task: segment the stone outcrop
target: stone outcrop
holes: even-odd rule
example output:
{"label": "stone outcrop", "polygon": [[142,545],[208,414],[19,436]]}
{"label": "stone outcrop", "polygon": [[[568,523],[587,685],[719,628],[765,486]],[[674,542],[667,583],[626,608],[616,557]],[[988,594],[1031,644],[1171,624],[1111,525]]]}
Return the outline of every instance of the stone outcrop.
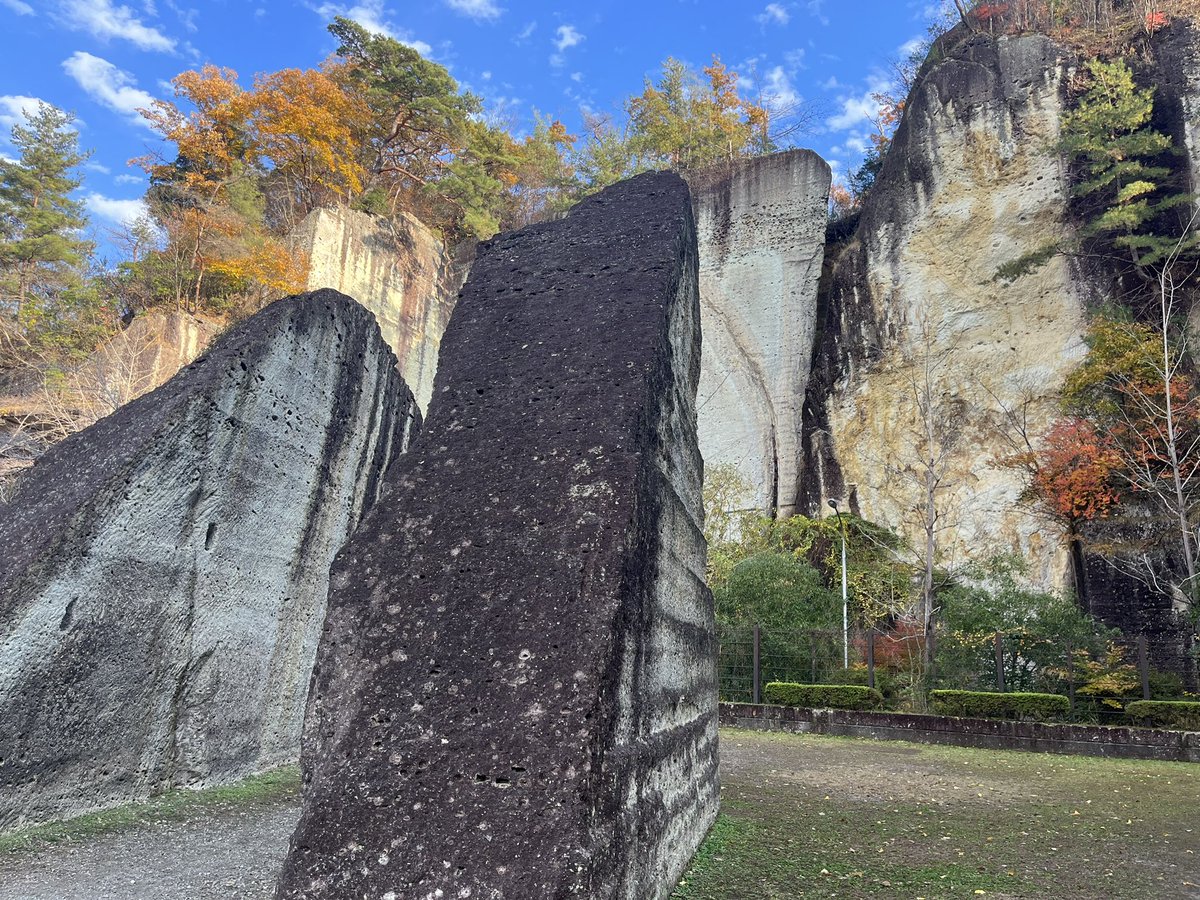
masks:
{"label": "stone outcrop", "polygon": [[30,378],[8,396],[0,396],[0,500],[11,494],[9,478],[26,470],[47,447],[47,434],[54,435],[67,418],[73,428],[83,427],[110,413],[123,404],[163,384],[181,368],[194,360],[223,328],[221,322],[194,316],[182,311],[150,311],[139,316],[81,364],[62,373],[54,393],[43,390],[40,378]]}
{"label": "stone outcrop", "polygon": [[1185,147],[1191,179],[1190,188],[1200,204],[1200,28],[1188,20],[1181,19],[1172,22],[1168,29],[1160,33],[1156,49],[1156,69],[1154,73],[1160,102],[1166,94],[1170,105],[1174,107],[1166,130],[1172,133],[1177,145]]}
{"label": "stone outcrop", "polygon": [[438,347],[469,265],[466,255],[453,253],[436,234],[407,212],[387,219],[342,207],[314,209],[297,229],[292,238],[295,246],[309,258],[308,289],[333,288],[353,297],[377,317],[384,339],[399,359],[400,374],[412,390],[422,411],[428,407],[438,360]]}
{"label": "stone outcrop", "polygon": [[[924,71],[853,235],[837,249],[824,284],[822,337],[807,400],[802,506],[811,512],[823,508],[827,497],[849,497],[851,507],[875,522],[902,523],[912,539],[919,533],[911,512],[924,496],[918,456],[945,456],[939,502],[945,565],[1009,550],[1029,560],[1032,580],[1047,587],[1065,585],[1069,567],[1060,535],[1020,501],[1020,474],[992,463],[1014,452],[1009,411],[1024,419],[1033,435],[1043,432],[1057,412],[1056,395],[1068,373],[1084,357],[1084,292],[1061,255],[1008,284],[994,276],[1001,266],[1070,237],[1067,172],[1051,149],[1058,137],[1066,65],[1059,48],[1043,36],[994,39],[977,35],[948,50],[948,57]],[[934,425],[934,447],[927,442],[926,419]]]}
{"label": "stone outcrop", "polygon": [[802,408],[812,361],[831,175],[829,166],[812,151],[794,150],[697,173],[688,179],[694,198],[700,258],[700,290],[704,349],[698,398],[700,447],[707,466],[732,465],[750,490],[743,506],[785,516],[794,515],[801,463]]}
{"label": "stone outcrop", "polygon": [[406,897],[551,898],[568,896],[649,900],[668,896],[715,815],[717,804],[715,646],[711,595],[704,585],[705,547],[700,531],[702,466],[694,427],[700,344],[695,232],[688,191],[678,176],[650,173],[583,200],[564,221],[531,227],[485,242],[447,331],[427,424],[411,451],[388,474],[386,493],[336,560],[306,726],[303,811],[276,894],[282,898]]}
{"label": "stone outcrop", "polygon": [[364,512],[375,501],[388,460],[402,451],[419,415],[371,315],[347,297],[325,291],[277,302],[234,328],[174,379],[51,449],[37,462],[0,518],[0,829],[135,800],[171,787],[214,784],[292,760],[297,756],[311,668],[324,615],[330,562]]}
{"label": "stone outcrop", "polygon": [[85,378],[108,388],[108,393],[119,394],[118,403],[126,402],[161,385],[198,357],[221,332],[224,323],[174,310],[166,312],[152,311],[138,316],[84,364],[83,373]]}

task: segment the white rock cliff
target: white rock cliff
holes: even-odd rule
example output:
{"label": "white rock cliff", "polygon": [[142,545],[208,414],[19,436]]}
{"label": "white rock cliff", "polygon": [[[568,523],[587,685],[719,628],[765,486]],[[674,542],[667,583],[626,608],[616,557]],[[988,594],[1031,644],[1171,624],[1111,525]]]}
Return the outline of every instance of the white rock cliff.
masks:
{"label": "white rock cliff", "polygon": [[703,345],[701,379],[698,398],[701,451],[707,467],[732,465],[750,490],[743,507],[790,516],[796,512],[803,402],[811,365],[831,174],[829,166],[811,151],[796,150],[701,172],[689,177],[698,228]]}

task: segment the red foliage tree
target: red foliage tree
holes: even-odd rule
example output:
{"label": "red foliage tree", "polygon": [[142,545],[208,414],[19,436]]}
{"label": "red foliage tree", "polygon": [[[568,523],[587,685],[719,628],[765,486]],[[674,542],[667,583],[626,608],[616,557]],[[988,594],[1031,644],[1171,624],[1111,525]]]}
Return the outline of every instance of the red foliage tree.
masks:
{"label": "red foliage tree", "polygon": [[1087,520],[1105,516],[1121,498],[1114,484],[1114,474],[1121,468],[1121,457],[1106,437],[1098,433],[1094,425],[1085,419],[1072,417],[1056,422],[1047,434],[1044,446],[1040,452],[1032,484],[1039,495],[1055,514],[1069,521]]}

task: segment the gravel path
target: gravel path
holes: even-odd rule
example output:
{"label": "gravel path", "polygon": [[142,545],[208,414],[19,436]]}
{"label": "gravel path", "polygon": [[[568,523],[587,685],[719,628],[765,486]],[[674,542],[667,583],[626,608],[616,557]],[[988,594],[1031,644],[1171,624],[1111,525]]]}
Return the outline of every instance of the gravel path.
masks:
{"label": "gravel path", "polygon": [[0,855],[0,897],[4,900],[227,900],[271,897],[276,873],[299,811],[294,800],[236,806],[229,805],[206,810],[183,821],[148,823],[130,830],[91,839],[80,844],[62,843],[42,850]]}

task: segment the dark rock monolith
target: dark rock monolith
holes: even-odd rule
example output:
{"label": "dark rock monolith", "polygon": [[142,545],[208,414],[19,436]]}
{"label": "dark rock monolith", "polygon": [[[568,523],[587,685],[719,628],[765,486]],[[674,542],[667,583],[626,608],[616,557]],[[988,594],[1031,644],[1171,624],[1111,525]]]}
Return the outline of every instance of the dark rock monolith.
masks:
{"label": "dark rock monolith", "polygon": [[704,584],[705,544],[700,531],[702,464],[697,447],[695,399],[700,349],[695,228],[687,186],[674,174],[650,174],[615,186],[581,203],[564,221],[530,227],[485,243],[444,336],[427,428],[388,476],[387,501],[376,506],[334,564],[328,616],[319,652],[305,733],[303,810],[276,894],[283,898],[656,898],[668,896],[715,816],[717,806],[715,645],[711,596]]}
{"label": "dark rock monolith", "polygon": [[341,293],[323,291],[277,302],[233,329],[167,383],[58,445],[36,463],[9,504],[0,506],[0,829],[77,814],[146,797],[169,788],[227,782],[297,758],[310,677],[323,620],[332,558],[378,495],[387,463],[402,450],[418,420],[415,404],[370,313]]}

